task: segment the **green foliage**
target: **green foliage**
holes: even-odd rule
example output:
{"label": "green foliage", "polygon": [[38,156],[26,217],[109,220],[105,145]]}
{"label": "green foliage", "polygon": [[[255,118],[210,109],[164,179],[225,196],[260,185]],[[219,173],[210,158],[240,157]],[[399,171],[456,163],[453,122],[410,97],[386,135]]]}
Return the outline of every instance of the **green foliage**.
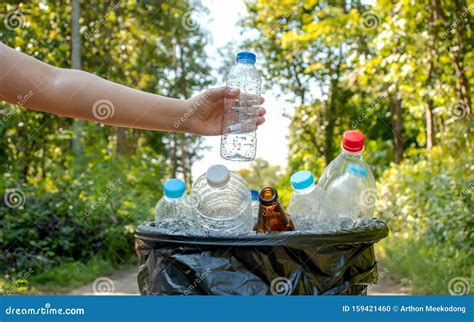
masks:
{"label": "green foliage", "polygon": [[[27,281],[46,284],[50,281],[65,286],[69,269],[80,266],[97,256],[109,264],[94,264],[100,268],[127,262],[133,254],[133,230],[137,223],[152,219],[152,209],[161,195],[161,187],[164,179],[171,176],[182,176],[190,183],[190,173],[193,162],[202,156],[201,137],[117,128],[71,120],[20,108],[30,95],[38,95],[39,87],[20,95],[16,106],[0,102],[0,190],[2,195],[9,189],[18,189],[25,198],[23,207],[9,207],[2,202],[0,209],[0,277],[11,282],[18,273],[33,269],[34,273]],[[153,0],[144,2],[124,2],[96,1],[92,3],[81,2],[80,25],[82,69],[112,81],[146,91],[179,98],[188,98],[209,85],[212,80],[204,51],[208,38],[202,29],[186,26],[182,20],[183,14],[205,10],[197,4],[184,0],[171,5],[163,1]],[[26,54],[58,67],[71,68],[71,2],[34,0],[29,2],[12,1],[0,7],[0,39],[6,44]],[[3,22],[6,15],[16,13],[19,24],[12,27]],[[78,142],[80,146],[80,154],[72,146]]]}
{"label": "green foliage", "polygon": [[41,271],[64,262],[85,260],[97,254],[109,255],[114,263],[125,263],[133,252],[133,233],[135,224],[152,219],[152,208],[161,194],[161,179],[165,174],[159,163],[145,162],[141,159],[115,158],[109,160],[89,164],[82,174],[76,177],[71,175],[69,169],[59,169],[49,172],[46,179],[39,182],[18,187],[15,182],[2,182],[2,190],[12,187],[20,188],[26,198],[22,208],[0,207],[1,225],[0,244],[7,246],[0,256],[0,270],[9,273],[34,266],[36,271]]}
{"label": "green foliage", "polygon": [[[474,7],[466,1],[439,1],[431,3],[411,1],[376,1],[372,6],[362,2],[250,0],[246,2],[250,15],[243,20],[243,25],[257,35],[249,41],[264,56],[263,73],[273,89],[279,88],[283,97],[294,96],[295,108],[290,126],[288,167],[281,177],[279,192],[286,203],[290,197],[289,177],[295,170],[310,169],[317,178],[329,162],[339,153],[342,135],[346,130],[358,128],[366,135],[364,156],[374,173],[380,190],[377,212],[393,231],[392,241],[387,243],[388,260],[401,266],[398,272],[416,286],[416,292],[447,293],[446,275],[472,278],[472,260],[467,261],[473,245],[472,158],[472,99],[474,54],[473,47]],[[406,256],[404,246],[410,245]]]}
{"label": "green foliage", "polygon": [[279,166],[272,166],[268,161],[261,159],[257,158],[251,165],[249,169],[245,168],[239,170],[239,172],[249,184],[249,187],[252,189],[259,190],[265,186],[274,186],[278,184],[281,174],[281,170]]}
{"label": "green foliage", "polygon": [[416,292],[427,294],[447,294],[447,282],[454,277],[463,277],[473,280],[472,270],[473,262],[471,254],[474,244],[474,191],[472,166],[474,159],[473,150],[466,147],[467,151],[454,155],[446,149],[436,148],[428,153],[419,156],[418,160],[407,160],[385,172],[381,179],[377,212],[390,228],[392,235],[386,243],[389,264],[394,272],[406,278]]}
{"label": "green foliage", "polygon": [[[426,243],[422,240],[402,239],[389,237],[381,242],[386,256],[381,262],[393,276],[400,278],[402,283],[409,288],[411,293],[422,295],[449,295],[449,282],[455,278],[460,277],[469,281],[470,285],[474,282],[472,255],[466,252],[459,252],[453,253],[446,248],[441,246],[435,247]],[[473,295],[472,286],[469,294]]]}

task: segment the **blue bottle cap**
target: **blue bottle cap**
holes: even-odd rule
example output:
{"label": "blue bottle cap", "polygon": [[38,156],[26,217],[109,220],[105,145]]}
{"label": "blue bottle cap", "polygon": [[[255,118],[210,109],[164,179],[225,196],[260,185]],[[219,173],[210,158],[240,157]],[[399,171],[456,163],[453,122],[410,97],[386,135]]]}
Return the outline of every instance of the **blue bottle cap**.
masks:
{"label": "blue bottle cap", "polygon": [[255,64],[256,60],[256,56],[254,53],[250,52],[242,51],[237,54],[236,59],[237,63],[250,64]]}
{"label": "blue bottle cap", "polygon": [[309,170],[303,170],[295,173],[291,176],[290,180],[292,185],[294,189],[304,189],[310,187],[314,182],[314,178]]}
{"label": "blue bottle cap", "polygon": [[366,175],[366,169],[362,167],[360,167],[355,164],[352,164],[352,163],[348,165],[347,171],[352,174],[359,177],[365,177]]}
{"label": "blue bottle cap", "polygon": [[251,192],[252,200],[254,201],[258,201],[258,195],[259,195],[257,190],[255,190],[251,189],[250,192]]}
{"label": "blue bottle cap", "polygon": [[186,188],[185,184],[182,180],[178,179],[170,179],[165,182],[164,186],[164,193],[166,197],[171,198],[178,198],[182,197],[184,193]]}

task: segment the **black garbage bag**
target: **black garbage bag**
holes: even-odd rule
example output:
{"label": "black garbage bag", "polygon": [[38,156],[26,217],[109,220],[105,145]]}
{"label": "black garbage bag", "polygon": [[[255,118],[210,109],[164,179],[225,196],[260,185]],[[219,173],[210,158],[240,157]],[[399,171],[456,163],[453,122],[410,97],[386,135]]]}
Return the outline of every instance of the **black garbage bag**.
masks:
{"label": "black garbage bag", "polygon": [[366,293],[367,286],[377,279],[377,270],[373,244],[388,235],[388,228],[384,223],[375,219],[368,224],[351,230],[344,230],[331,234],[313,234],[306,232],[289,232],[269,234],[257,234],[253,233],[216,236],[216,235],[198,236],[189,232],[156,228],[151,223],[138,226],[135,233],[135,247],[139,260],[138,286],[142,295],[340,295],[361,295]]}

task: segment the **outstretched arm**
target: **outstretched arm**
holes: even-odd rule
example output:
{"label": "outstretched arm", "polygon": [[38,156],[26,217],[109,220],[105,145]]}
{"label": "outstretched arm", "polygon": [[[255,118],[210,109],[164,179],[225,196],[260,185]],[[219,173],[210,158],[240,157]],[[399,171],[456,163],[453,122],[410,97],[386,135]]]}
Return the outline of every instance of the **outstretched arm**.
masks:
{"label": "outstretched arm", "polygon": [[[62,116],[77,118],[118,126],[162,131],[185,132],[203,135],[218,135],[222,133],[223,108],[224,98],[234,98],[238,96],[239,92],[226,87],[214,88],[188,100],[175,99],[136,90],[101,78],[92,74],[78,70],[60,69],[42,62],[0,43],[0,99],[14,104],[18,102],[18,98],[30,92],[34,93],[25,101],[23,106],[34,110],[52,113]],[[263,124],[264,120],[265,109],[261,108],[257,125]]]}

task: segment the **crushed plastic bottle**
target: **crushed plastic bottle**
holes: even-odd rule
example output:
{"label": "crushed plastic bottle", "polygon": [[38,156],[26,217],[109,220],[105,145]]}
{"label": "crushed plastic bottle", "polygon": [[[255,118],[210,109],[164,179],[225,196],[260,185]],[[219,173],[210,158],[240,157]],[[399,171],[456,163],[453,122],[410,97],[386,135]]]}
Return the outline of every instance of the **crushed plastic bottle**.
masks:
{"label": "crushed plastic bottle", "polygon": [[226,83],[227,86],[240,89],[240,96],[236,99],[225,99],[224,134],[221,138],[220,152],[223,159],[235,161],[251,161],[255,159],[257,142],[256,133],[256,124],[258,116],[259,104],[259,98],[261,94],[261,88],[262,84],[260,75],[255,67],[256,57],[254,53],[248,52],[239,52],[236,57],[236,63],[229,72]]}
{"label": "crushed plastic bottle", "polygon": [[289,204],[288,211],[298,230],[317,230],[326,224],[326,219],[321,216],[320,210],[321,198],[322,194],[321,190],[314,182],[314,178],[310,171],[306,170],[295,172],[290,178],[294,191]]}
{"label": "crushed plastic bottle", "polygon": [[184,182],[179,179],[168,179],[163,186],[164,195],[158,202],[155,207],[155,226],[160,228],[173,229],[189,229],[197,227],[196,223],[193,217],[191,208],[185,203],[185,193],[186,187]]}
{"label": "crushed plastic bottle", "polygon": [[338,222],[338,228],[349,229],[361,224],[365,220],[371,219],[373,215],[376,198],[376,184],[372,173],[369,167],[362,157],[362,153],[364,146],[364,136],[362,132],[353,130],[344,133],[342,144],[342,151],[338,157],[331,162],[323,172],[319,181],[318,186],[323,190],[323,197],[322,208],[324,216],[336,218]]}
{"label": "crushed plastic bottle", "polygon": [[200,176],[193,185],[191,191],[191,198],[197,202],[194,211],[201,225],[206,231],[223,232],[244,231],[249,232],[252,226],[252,216],[251,195],[246,180],[236,172],[230,171],[223,165],[213,165],[208,169],[206,173]]}

